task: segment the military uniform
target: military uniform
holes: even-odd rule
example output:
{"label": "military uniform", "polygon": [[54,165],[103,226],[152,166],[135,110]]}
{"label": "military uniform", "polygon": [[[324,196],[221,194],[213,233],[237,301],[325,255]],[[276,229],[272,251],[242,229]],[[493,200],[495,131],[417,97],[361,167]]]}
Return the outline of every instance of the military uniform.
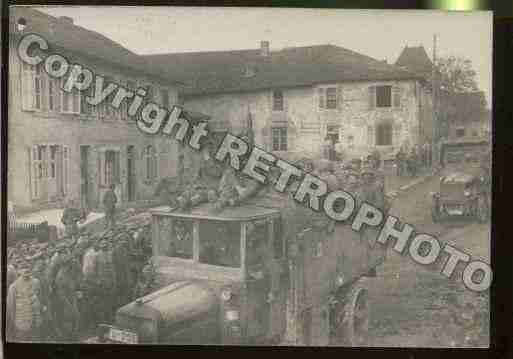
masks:
{"label": "military uniform", "polygon": [[104,195],[103,199],[103,203],[105,208],[105,220],[106,228],[114,228],[115,226],[115,212],[117,200],[117,197],[115,193],[113,188],[110,188]]}
{"label": "military uniform", "polygon": [[76,294],[77,290],[76,264],[70,255],[64,262],[58,272],[55,279],[55,288],[53,297],[52,310],[54,319],[53,324],[56,334],[56,341],[73,342],[78,338],[79,324],[80,317]]}
{"label": "military uniform", "polygon": [[100,321],[111,322],[116,302],[115,294],[117,291],[117,286],[112,255],[112,250],[108,248],[108,244],[104,241],[101,245],[101,249],[97,258],[97,264],[98,282],[101,299],[99,310]]}
{"label": "military uniform", "polygon": [[[7,317],[7,336],[16,341],[37,341],[41,339],[42,316],[43,308],[41,304],[41,291],[39,279],[34,278],[29,274],[25,274],[20,276],[17,280],[12,283],[8,290],[6,311]],[[29,270],[27,266],[24,270]]]}
{"label": "military uniform", "polygon": [[65,237],[71,237],[79,233],[78,226],[78,222],[82,219],[83,215],[80,209],[70,206],[64,209],[63,215],[61,221],[65,226]]}

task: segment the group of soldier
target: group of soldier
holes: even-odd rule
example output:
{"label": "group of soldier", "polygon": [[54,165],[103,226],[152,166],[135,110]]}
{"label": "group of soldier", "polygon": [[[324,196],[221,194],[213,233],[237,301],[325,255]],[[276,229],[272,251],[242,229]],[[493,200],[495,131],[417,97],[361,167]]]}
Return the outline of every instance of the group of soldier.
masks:
{"label": "group of soldier", "polygon": [[412,147],[409,151],[404,147],[402,145],[396,154],[395,158],[396,170],[397,176],[406,176],[408,175],[413,177],[417,175],[421,167],[427,168],[431,167],[433,162],[432,149],[430,144],[426,142],[424,145],[419,145]]}
{"label": "group of soldier", "polygon": [[7,280],[8,289],[7,302],[7,336],[16,341],[41,341],[74,342],[87,333],[92,333],[99,323],[111,323],[116,309],[120,306],[148,293],[151,289],[154,278],[151,263],[145,264],[151,253],[149,223],[145,225],[131,224],[120,225],[96,234],[84,231],[58,241],[46,243],[19,243],[14,247],[9,249]]}

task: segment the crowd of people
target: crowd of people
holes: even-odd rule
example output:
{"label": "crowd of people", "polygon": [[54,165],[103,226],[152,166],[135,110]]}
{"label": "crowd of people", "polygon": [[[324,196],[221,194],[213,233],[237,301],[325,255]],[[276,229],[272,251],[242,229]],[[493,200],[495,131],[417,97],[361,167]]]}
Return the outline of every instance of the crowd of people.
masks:
{"label": "crowd of people", "polygon": [[430,144],[426,142],[424,145],[419,145],[412,147],[409,151],[404,147],[400,148],[395,157],[396,171],[397,176],[417,176],[421,167],[427,168],[431,167],[433,163],[433,159],[432,148]]}
{"label": "crowd of people", "polygon": [[151,239],[149,219],[144,219],[143,223],[126,223],[111,227],[100,233],[92,233],[85,230],[57,241],[42,243],[36,242],[19,242],[8,250],[7,287],[7,334],[11,340],[26,341],[77,342],[81,336],[93,333],[98,323],[112,323],[116,309],[151,291],[154,278],[152,264],[148,259],[151,255]]}

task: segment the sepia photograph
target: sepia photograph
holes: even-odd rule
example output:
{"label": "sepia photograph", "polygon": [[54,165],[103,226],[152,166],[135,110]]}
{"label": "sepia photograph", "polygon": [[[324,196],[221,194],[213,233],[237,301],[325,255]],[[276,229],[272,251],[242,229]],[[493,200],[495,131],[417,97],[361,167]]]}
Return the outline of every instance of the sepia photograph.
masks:
{"label": "sepia photograph", "polygon": [[370,10],[244,7],[110,6],[9,6],[7,121],[7,211],[5,319],[6,341],[35,343],[356,347],[488,348],[490,344],[490,289],[493,279],[490,257],[492,190],[492,40],[493,18],[492,11]]}

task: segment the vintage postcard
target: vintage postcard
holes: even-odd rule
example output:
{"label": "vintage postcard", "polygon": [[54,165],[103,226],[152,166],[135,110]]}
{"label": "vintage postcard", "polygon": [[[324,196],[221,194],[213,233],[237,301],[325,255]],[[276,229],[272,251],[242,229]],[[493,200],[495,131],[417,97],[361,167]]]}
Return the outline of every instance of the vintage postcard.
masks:
{"label": "vintage postcard", "polygon": [[9,7],[8,110],[8,227],[6,272],[7,340],[13,342],[397,347],[489,347],[489,289],[494,277],[490,263],[492,104],[492,12],[470,12],[201,7],[13,6]]}

